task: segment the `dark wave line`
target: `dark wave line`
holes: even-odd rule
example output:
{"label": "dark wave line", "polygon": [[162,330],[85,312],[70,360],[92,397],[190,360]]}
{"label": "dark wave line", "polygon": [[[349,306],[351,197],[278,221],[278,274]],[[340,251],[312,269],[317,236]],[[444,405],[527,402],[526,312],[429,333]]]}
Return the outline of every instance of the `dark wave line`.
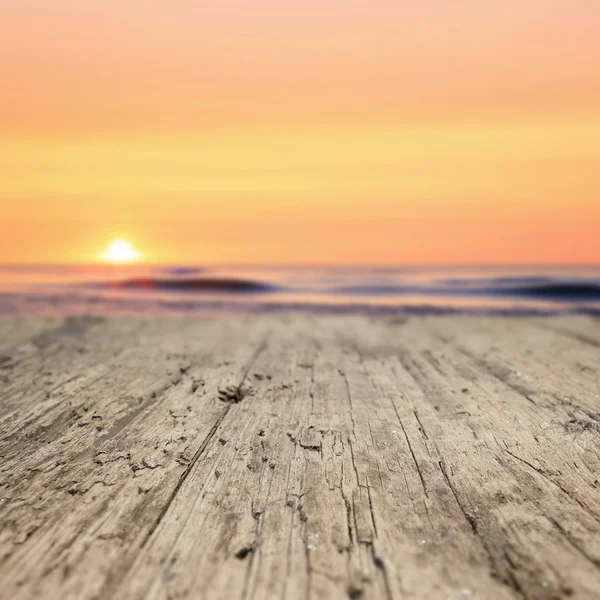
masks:
{"label": "dark wave line", "polygon": [[442,280],[441,283],[452,285],[465,286],[479,285],[502,286],[521,286],[553,284],[557,280],[549,276],[515,276],[513,277],[465,278],[451,278]]}
{"label": "dark wave line", "polygon": [[551,302],[569,301],[574,302],[600,302],[600,283],[596,280],[532,280],[528,278],[521,282],[516,278],[504,278],[501,285],[490,284],[489,280],[471,282],[469,286],[460,286],[449,284],[417,285],[407,282],[403,284],[392,283],[374,284],[359,283],[352,285],[329,285],[321,287],[297,287],[293,284],[284,287],[271,283],[254,279],[206,277],[163,277],[147,276],[121,280],[87,283],[84,287],[124,290],[132,290],[181,293],[218,294],[266,294],[278,292],[290,294],[312,294],[342,296],[367,296],[372,297],[419,296],[464,298],[468,297],[513,298],[544,300]]}
{"label": "dark wave line", "polygon": [[267,293],[276,291],[278,287],[261,281],[224,278],[172,278],[139,278],[110,282],[107,287],[121,289],[129,289],[183,292],[201,292],[212,293],[216,292],[225,293]]}
{"label": "dark wave line", "polygon": [[467,288],[461,288],[442,286],[380,285],[359,285],[338,287],[331,291],[338,295],[369,295],[382,296],[405,295],[417,295],[451,297],[466,297],[470,296],[531,298],[552,301],[570,300],[575,301],[600,301],[600,284],[588,282],[561,282],[515,286],[482,286],[476,284]]}
{"label": "dark wave line", "polygon": [[557,282],[553,283],[507,288],[502,288],[495,290],[496,294],[505,295],[517,295],[530,297],[543,298],[562,300],[574,299],[581,300],[600,300],[600,284],[583,282]]}

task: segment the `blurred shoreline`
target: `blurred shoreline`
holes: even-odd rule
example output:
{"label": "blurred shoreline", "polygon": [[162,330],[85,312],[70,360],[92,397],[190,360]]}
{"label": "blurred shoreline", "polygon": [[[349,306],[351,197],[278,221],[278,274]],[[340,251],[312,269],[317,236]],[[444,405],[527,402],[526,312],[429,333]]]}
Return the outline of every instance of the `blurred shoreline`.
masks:
{"label": "blurred shoreline", "polygon": [[119,315],[158,314],[304,312],[319,314],[492,314],[507,315],[600,314],[600,266],[441,266],[437,267],[289,266],[228,266],[214,267],[129,265],[125,266],[0,265],[0,315],[87,314]]}

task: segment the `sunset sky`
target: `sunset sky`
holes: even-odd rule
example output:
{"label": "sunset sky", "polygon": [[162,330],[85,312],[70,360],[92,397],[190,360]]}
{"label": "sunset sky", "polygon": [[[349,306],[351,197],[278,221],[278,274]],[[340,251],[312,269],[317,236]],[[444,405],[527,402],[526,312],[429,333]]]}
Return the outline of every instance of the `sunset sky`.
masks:
{"label": "sunset sky", "polygon": [[584,263],[600,262],[600,5],[596,0],[173,0],[0,0],[0,262],[94,262],[114,238],[128,239],[148,262],[197,263]]}

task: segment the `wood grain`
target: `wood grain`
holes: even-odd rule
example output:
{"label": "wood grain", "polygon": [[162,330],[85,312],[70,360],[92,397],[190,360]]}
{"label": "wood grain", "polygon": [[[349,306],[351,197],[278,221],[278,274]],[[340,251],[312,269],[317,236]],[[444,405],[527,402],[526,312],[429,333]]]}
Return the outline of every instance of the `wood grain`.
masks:
{"label": "wood grain", "polygon": [[409,319],[286,315],[261,317],[1,319],[0,328],[0,598],[289,599],[592,599],[600,597],[600,320],[589,317],[525,318],[422,317]]}

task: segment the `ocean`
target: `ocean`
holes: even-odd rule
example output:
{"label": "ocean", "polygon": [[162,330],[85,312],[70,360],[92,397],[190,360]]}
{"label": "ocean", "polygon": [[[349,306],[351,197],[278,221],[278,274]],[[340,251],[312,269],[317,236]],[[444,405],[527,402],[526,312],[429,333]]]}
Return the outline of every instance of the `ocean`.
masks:
{"label": "ocean", "polygon": [[329,266],[221,266],[217,267],[163,266],[0,266],[0,315],[99,314],[103,315],[162,314],[182,314],[206,312],[293,312],[387,314],[506,314],[521,315],[571,313],[600,314],[600,266],[467,266],[410,267],[394,266],[351,267]]}

